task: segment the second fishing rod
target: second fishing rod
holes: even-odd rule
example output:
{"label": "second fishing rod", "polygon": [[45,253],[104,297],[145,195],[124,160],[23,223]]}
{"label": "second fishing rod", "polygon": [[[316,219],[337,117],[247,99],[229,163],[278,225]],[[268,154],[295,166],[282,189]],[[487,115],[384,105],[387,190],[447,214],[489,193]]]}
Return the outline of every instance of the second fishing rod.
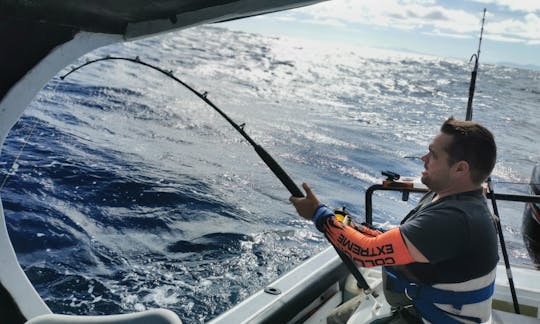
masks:
{"label": "second fishing rod", "polygon": [[[505,241],[496,200],[496,195],[493,188],[491,176],[486,181],[493,210],[495,226],[498,234],[500,247],[502,252],[508,280],[514,307],[514,311],[517,315],[521,313],[513,278],[512,272]],[[473,113],[473,108],[472,106],[474,95],[479,64],[479,60],[485,21],[486,9],[484,9],[483,14],[480,34],[477,53],[471,56],[471,60],[475,59],[474,67],[471,73],[471,77],[466,114],[466,120],[471,122]]]}

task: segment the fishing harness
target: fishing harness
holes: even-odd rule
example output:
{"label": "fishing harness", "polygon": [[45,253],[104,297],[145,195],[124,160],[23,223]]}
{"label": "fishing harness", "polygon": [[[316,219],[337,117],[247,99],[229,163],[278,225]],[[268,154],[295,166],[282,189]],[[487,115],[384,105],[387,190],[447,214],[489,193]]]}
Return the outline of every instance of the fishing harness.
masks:
{"label": "fishing harness", "polygon": [[[483,288],[467,291],[455,291],[437,288],[431,285],[414,282],[403,275],[394,270],[393,266],[383,265],[382,269],[388,276],[387,289],[396,293],[404,294],[416,308],[422,317],[432,323],[449,324],[461,323],[455,317],[481,324],[480,318],[449,313],[434,304],[452,305],[456,310],[461,310],[464,305],[479,303],[491,298],[494,292],[495,280]],[[404,243],[398,228],[387,230],[365,223],[358,226],[351,222],[349,215],[340,211],[331,211],[324,205],[320,205],[315,212],[313,220],[319,230],[327,235],[338,222],[348,227],[349,231],[346,235],[354,231],[356,236],[363,236],[362,240],[369,242],[379,238],[380,244],[392,244],[397,249],[402,248],[398,252],[408,256],[407,250],[402,252]],[[394,265],[404,265],[415,261],[412,258],[401,257]],[[404,220],[411,216],[423,206],[425,200],[420,202],[418,207],[411,211]],[[363,266],[370,266],[365,264],[366,256],[361,261],[348,254],[356,263],[361,262]],[[400,237],[386,237],[392,232],[396,232]],[[347,246],[340,246],[338,241],[333,243],[347,251]],[[335,223],[328,223],[331,219]],[[370,242],[362,247],[369,246]]]}

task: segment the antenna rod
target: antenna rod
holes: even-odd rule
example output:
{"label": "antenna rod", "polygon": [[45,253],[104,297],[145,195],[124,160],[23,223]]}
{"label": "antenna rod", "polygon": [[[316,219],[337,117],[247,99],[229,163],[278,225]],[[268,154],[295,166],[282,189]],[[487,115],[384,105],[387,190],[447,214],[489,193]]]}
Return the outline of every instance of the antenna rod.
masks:
{"label": "antenna rod", "polygon": [[482,22],[480,35],[478,48],[477,53],[472,55],[470,61],[475,57],[475,63],[474,68],[471,74],[471,79],[470,84],[468,101],[466,115],[466,120],[472,120],[472,105],[475,89],[476,80],[477,76],[481,46],[484,27],[485,20],[486,8],[484,8]]}
{"label": "antenna rod", "polygon": [[[487,184],[490,195],[495,220],[494,221],[498,234],[500,246],[502,251],[505,266],[513,303],[515,313],[520,315],[520,309],[515,288],[514,282],[506,246],[502,228],[494,190],[493,189],[491,177],[488,177]],[[474,95],[476,79],[478,68],[478,64],[485,20],[486,9],[484,7],[480,37],[477,53],[472,55],[471,58],[475,57],[475,65],[471,75],[471,79],[469,91],[469,95],[466,116],[466,120],[468,121],[472,120],[472,103]]]}

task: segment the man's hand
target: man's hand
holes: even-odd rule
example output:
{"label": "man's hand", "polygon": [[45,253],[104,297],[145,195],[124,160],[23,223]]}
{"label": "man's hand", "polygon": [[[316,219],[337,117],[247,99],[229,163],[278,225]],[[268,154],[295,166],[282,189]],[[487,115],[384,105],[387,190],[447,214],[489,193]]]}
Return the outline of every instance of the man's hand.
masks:
{"label": "man's hand", "polygon": [[299,215],[308,220],[312,220],[315,211],[320,204],[319,200],[308,185],[305,183],[303,183],[302,186],[306,192],[306,197],[297,197],[291,196],[289,199],[293,204],[297,211]]}

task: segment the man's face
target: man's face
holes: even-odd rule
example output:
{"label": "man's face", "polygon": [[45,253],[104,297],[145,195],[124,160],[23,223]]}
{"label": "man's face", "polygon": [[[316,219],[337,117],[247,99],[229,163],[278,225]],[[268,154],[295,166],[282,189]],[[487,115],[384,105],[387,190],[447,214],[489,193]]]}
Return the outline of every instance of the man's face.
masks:
{"label": "man's face", "polygon": [[440,132],[431,142],[428,153],[422,157],[425,169],[422,173],[421,181],[432,191],[439,192],[449,186],[451,182],[451,166],[448,165],[448,154],[445,150],[445,147],[450,144],[452,140],[452,136]]}

